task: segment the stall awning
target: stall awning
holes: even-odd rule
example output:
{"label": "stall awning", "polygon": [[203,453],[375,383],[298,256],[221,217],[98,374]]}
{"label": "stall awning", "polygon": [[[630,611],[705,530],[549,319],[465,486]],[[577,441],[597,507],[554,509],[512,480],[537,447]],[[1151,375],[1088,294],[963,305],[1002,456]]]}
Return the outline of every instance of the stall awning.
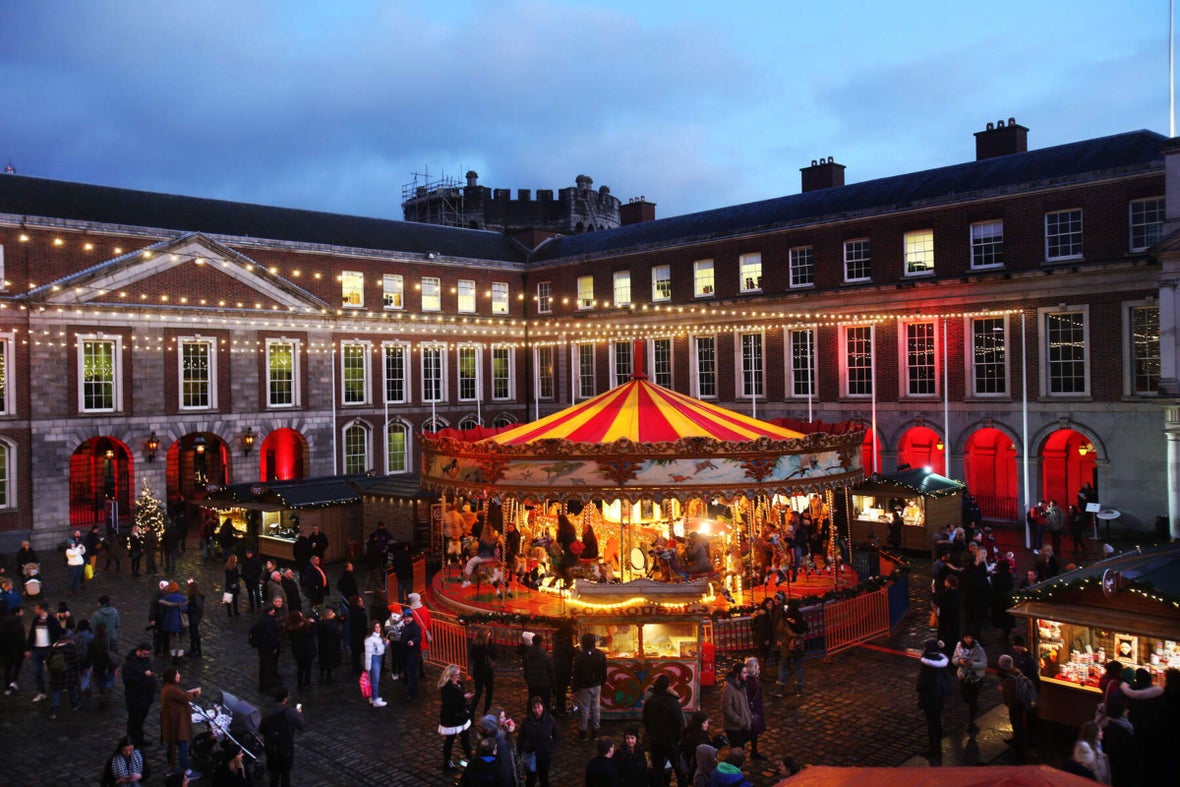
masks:
{"label": "stall awning", "polygon": [[229,485],[209,494],[196,504],[207,508],[224,509],[236,507],[257,510],[278,510],[323,507],[348,504],[360,502],[364,483],[373,479],[365,474],[352,474],[285,481],[255,482]]}
{"label": "stall awning", "polygon": [[917,495],[937,497],[965,490],[966,484],[923,469],[913,469],[890,474],[873,475],[853,489],[853,493],[864,492],[903,492],[907,495]]}
{"label": "stall awning", "polygon": [[1131,633],[1163,639],[1180,640],[1180,619],[1174,618],[1170,619],[1121,609],[1097,607],[1083,604],[1055,603],[1041,601],[1019,603],[1008,611],[1012,614],[1021,617],[1045,619],[1056,622]]}

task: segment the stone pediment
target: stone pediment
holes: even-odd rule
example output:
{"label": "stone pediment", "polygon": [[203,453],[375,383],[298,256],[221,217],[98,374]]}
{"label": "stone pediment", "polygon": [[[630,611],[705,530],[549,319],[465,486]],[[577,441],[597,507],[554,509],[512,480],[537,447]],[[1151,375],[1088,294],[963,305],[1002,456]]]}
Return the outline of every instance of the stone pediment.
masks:
{"label": "stone pediment", "polygon": [[199,233],[191,233],[128,253],[37,287],[24,297],[31,302],[47,305],[107,304],[123,306],[158,306],[203,305],[212,307],[262,309],[304,313],[322,313],[330,308],[327,303],[238,252]]}

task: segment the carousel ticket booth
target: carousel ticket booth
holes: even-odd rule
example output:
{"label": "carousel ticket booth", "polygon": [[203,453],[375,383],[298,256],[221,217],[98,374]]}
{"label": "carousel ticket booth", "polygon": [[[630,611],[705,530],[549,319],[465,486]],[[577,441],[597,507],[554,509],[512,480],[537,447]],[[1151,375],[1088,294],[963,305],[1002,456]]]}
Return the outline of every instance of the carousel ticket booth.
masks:
{"label": "carousel ticket booth", "polygon": [[1165,670],[1180,667],[1180,542],[1134,550],[1039,583],[1019,592],[1011,613],[1026,620],[1030,636],[1030,648],[1039,661],[1041,684],[1039,717],[1075,727],[1092,718],[1101,696],[1098,685],[1107,662],[1118,661],[1125,667],[1146,669],[1155,684],[1162,684]]}
{"label": "carousel ticket booth", "polygon": [[244,483],[225,486],[209,494],[199,505],[213,511],[219,523],[227,518],[249,544],[256,538],[260,557],[292,562],[294,542],[299,531],[308,536],[317,525],[329,541],[325,562],[346,559],[349,541],[361,539],[362,521],[362,492],[367,476],[358,474],[286,481]]}
{"label": "carousel ticket booth", "polygon": [[595,584],[578,580],[568,608],[578,623],[579,634],[592,633],[607,657],[607,678],[601,694],[602,715],[607,718],[638,718],[641,714],[644,694],[660,675],[667,675],[686,713],[699,709],[702,662],[702,623],[710,609],[701,599],[708,591],[707,582],[693,582],[690,587],[638,580],[624,586]]}
{"label": "carousel ticket booth", "polygon": [[878,542],[887,544],[890,524],[896,511],[902,517],[901,548],[909,550],[928,550],[935,533],[948,523],[960,526],[962,521],[962,496],[965,484],[922,469],[915,469],[887,475],[876,475],[856,486],[845,490],[848,496],[847,511],[853,541],[857,543]]}

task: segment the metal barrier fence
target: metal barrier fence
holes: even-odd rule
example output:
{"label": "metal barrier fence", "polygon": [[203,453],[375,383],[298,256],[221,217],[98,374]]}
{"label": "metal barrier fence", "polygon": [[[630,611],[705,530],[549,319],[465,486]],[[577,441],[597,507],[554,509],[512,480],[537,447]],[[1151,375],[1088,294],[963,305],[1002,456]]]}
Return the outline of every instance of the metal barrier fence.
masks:
{"label": "metal barrier fence", "polygon": [[823,614],[824,640],[827,654],[831,655],[889,632],[889,618],[888,589],[883,587],[879,590],[824,605]]}
{"label": "metal barrier fence", "polygon": [[429,664],[440,666],[456,664],[466,673],[468,666],[467,627],[453,618],[437,613],[432,613],[431,628],[432,640],[426,660]]}

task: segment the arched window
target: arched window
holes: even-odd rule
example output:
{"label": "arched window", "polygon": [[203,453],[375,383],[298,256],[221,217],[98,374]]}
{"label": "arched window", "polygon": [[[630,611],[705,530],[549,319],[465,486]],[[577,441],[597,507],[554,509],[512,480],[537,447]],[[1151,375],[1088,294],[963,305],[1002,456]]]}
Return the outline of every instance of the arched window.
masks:
{"label": "arched window", "polygon": [[387,445],[387,474],[405,473],[409,471],[410,463],[410,429],[407,424],[400,422],[389,422],[386,445]]}
{"label": "arched window", "polygon": [[428,420],[423,423],[423,432],[436,432],[440,431],[448,426],[444,420],[436,417]]}
{"label": "arched window", "polygon": [[355,474],[367,472],[372,466],[370,449],[371,437],[371,431],[366,424],[354,421],[345,427],[343,433],[343,469],[345,474]]}
{"label": "arched window", "polygon": [[497,416],[496,417],[493,422],[493,426],[499,428],[513,425],[517,423],[516,418],[506,412]]}
{"label": "arched window", "polygon": [[466,416],[458,423],[458,429],[463,430],[469,430],[480,426],[480,422],[473,416]]}

